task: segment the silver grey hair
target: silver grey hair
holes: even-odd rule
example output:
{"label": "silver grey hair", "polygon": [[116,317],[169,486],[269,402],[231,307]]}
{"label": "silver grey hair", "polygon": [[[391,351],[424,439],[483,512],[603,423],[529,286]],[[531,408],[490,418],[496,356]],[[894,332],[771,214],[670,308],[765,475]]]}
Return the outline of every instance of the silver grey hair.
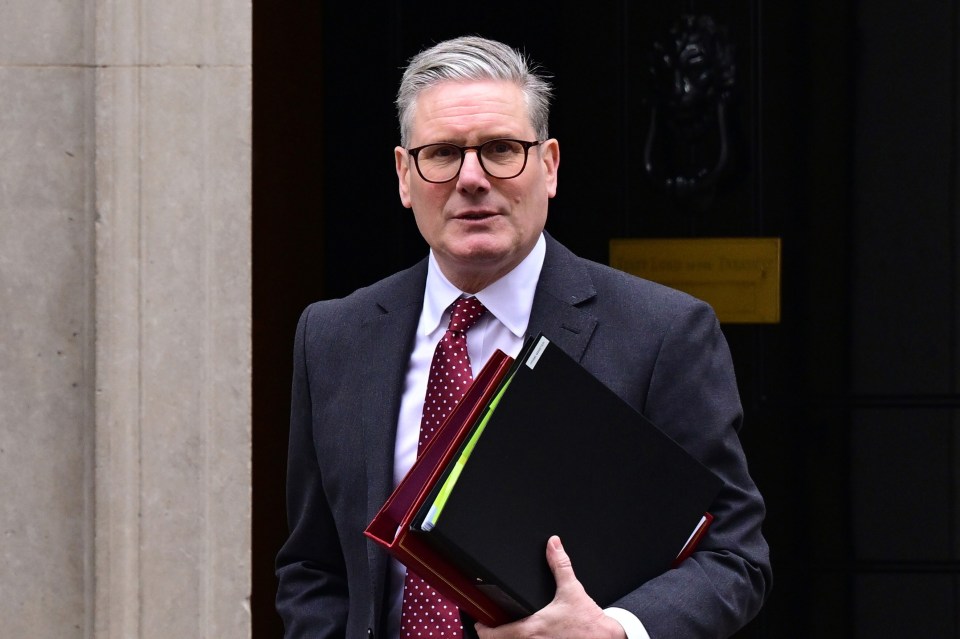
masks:
{"label": "silver grey hair", "polygon": [[396,98],[402,146],[407,147],[411,134],[412,122],[417,99],[423,91],[441,82],[451,80],[507,80],[517,85],[525,97],[529,118],[538,140],[548,140],[549,108],[553,90],[546,76],[522,53],[502,43],[477,36],[465,36],[441,42],[419,53],[411,58],[404,72]]}

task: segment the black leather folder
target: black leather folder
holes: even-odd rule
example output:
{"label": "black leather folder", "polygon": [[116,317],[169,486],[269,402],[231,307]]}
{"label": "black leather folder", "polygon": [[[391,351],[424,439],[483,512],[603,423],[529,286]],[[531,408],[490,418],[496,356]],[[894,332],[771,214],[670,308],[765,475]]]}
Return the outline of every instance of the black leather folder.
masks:
{"label": "black leather folder", "polygon": [[[519,355],[509,381],[473,442],[452,489],[441,480],[413,520],[417,534],[444,554],[513,620],[533,613],[548,604],[555,594],[555,582],[544,558],[549,535],[559,535],[579,580],[597,603],[603,607],[665,571],[691,550],[687,543],[703,534],[702,522],[712,519],[707,513],[723,481],[542,334]],[[448,491],[434,522],[428,516],[437,496]]]}

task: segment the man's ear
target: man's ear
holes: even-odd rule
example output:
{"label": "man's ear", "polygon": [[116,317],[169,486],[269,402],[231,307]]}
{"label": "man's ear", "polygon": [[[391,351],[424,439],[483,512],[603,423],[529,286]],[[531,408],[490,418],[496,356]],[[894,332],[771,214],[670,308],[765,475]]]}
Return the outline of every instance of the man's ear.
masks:
{"label": "man's ear", "polygon": [[545,179],[545,184],[548,197],[552,198],[556,195],[558,179],[558,171],[560,158],[559,143],[555,138],[550,138],[539,146],[539,159],[543,168]]}
{"label": "man's ear", "polygon": [[395,149],[395,162],[398,181],[400,199],[404,207],[411,208],[410,191],[410,183],[411,175],[409,157],[407,152],[403,147],[397,146]]}

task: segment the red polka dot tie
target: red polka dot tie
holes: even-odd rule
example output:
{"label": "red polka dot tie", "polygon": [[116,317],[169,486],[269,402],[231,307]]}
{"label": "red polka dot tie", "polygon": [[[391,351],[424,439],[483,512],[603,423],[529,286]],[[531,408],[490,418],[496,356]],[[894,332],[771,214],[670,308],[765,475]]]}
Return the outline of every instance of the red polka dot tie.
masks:
{"label": "red polka dot tie", "polygon": [[[418,456],[433,434],[463,395],[472,380],[472,373],[467,349],[466,332],[486,310],[475,297],[458,299],[453,308],[448,328],[436,348],[429,373],[418,446]],[[403,594],[400,639],[459,639],[464,635],[457,607],[411,571],[407,571]]]}

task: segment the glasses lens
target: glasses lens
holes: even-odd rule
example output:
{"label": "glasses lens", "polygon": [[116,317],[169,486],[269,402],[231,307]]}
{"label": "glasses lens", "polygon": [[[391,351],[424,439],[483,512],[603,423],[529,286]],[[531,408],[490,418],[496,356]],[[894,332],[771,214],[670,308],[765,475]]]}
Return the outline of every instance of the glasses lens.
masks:
{"label": "glasses lens", "polygon": [[437,182],[443,182],[451,179],[459,172],[461,161],[461,152],[458,146],[447,144],[431,144],[421,148],[416,157],[416,161],[420,171],[425,179]]}
{"label": "glasses lens", "polygon": [[524,145],[514,140],[502,139],[495,139],[484,143],[480,148],[480,153],[484,169],[492,176],[498,178],[511,178],[517,176],[524,168],[526,157],[526,149]]}

